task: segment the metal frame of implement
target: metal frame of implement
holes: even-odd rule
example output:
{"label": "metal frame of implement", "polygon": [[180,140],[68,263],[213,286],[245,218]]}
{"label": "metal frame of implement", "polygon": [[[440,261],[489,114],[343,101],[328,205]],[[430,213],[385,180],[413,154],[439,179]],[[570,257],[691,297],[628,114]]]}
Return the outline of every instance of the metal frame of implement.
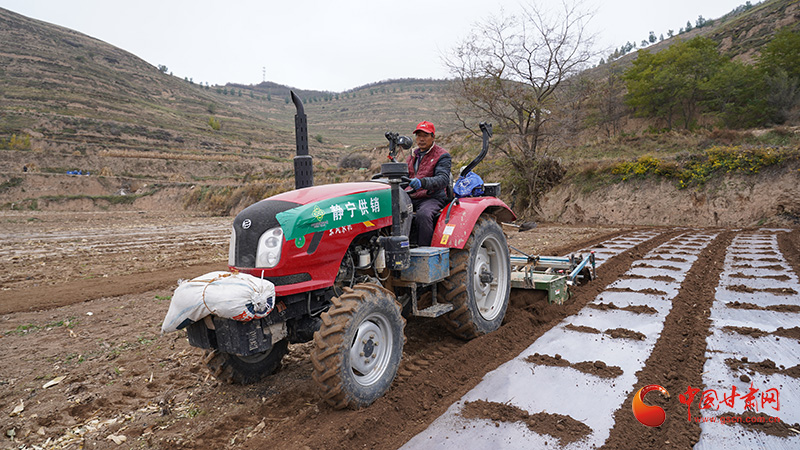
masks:
{"label": "metal frame of implement", "polygon": [[581,255],[565,257],[532,256],[528,255],[520,256],[510,255],[512,269],[511,276],[511,284],[512,288],[544,290],[548,292],[548,302],[562,304],[569,299],[569,293],[568,286],[572,285],[579,276],[583,278],[588,277],[587,281],[595,277],[596,271],[595,256],[593,251],[586,256]]}

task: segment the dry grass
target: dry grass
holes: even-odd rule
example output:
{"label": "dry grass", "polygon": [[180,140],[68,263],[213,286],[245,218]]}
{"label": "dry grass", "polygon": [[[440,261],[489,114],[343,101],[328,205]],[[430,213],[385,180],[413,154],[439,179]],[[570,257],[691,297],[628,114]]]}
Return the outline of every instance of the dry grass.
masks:
{"label": "dry grass", "polygon": [[153,159],[176,160],[207,161],[240,161],[240,155],[224,154],[207,154],[185,153],[170,152],[125,150],[104,150],[97,153],[99,156],[108,157],[136,158]]}

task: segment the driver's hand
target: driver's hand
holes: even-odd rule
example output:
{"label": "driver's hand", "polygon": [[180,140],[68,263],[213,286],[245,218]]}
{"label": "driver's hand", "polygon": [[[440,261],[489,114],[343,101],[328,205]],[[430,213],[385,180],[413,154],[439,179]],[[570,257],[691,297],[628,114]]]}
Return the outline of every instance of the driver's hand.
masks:
{"label": "driver's hand", "polygon": [[414,178],[410,180],[409,185],[412,189],[417,190],[419,190],[421,187],[421,182],[418,178]]}

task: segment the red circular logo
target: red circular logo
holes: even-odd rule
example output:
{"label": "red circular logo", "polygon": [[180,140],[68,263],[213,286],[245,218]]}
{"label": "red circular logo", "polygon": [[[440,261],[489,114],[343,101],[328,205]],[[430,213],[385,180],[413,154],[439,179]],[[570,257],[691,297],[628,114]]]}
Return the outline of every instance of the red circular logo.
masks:
{"label": "red circular logo", "polygon": [[638,390],[633,399],[632,406],[633,412],[638,421],[647,426],[653,427],[657,427],[665,423],[666,415],[662,407],[648,405],[644,403],[644,398],[647,393],[654,390],[658,390],[666,399],[670,398],[668,391],[664,387],[657,385],[648,385]]}

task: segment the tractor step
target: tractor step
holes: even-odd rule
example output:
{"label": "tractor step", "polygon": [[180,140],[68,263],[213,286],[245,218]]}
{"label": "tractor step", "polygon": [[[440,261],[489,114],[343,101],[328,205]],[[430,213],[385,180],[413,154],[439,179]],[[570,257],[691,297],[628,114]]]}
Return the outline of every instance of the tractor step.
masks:
{"label": "tractor step", "polygon": [[[434,318],[441,316],[453,310],[454,306],[450,303],[440,303],[437,301],[438,297],[437,292],[437,283],[420,283],[413,281],[395,280],[395,286],[401,286],[410,288],[411,294],[411,313],[415,316]],[[431,297],[432,305],[421,309],[418,306],[417,288],[426,286],[431,286]]]}
{"label": "tractor step", "polygon": [[453,305],[449,303],[440,303],[414,312],[414,315],[417,316],[433,318],[441,316],[453,310]]}

